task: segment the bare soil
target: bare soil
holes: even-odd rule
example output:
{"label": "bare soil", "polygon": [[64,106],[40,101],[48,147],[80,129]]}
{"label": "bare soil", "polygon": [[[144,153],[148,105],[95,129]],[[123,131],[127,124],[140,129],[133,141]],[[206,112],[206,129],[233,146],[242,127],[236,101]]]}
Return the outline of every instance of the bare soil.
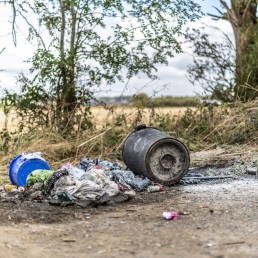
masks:
{"label": "bare soil", "polygon": [[[11,202],[2,202],[0,206],[0,228],[1,232],[0,245],[2,257],[214,257],[218,258],[227,257],[257,257],[258,247],[257,241],[258,237],[257,201],[258,197],[258,176],[245,176],[234,180],[230,179],[215,181],[194,185],[176,185],[163,192],[153,193],[138,193],[135,198],[127,202],[83,209],[76,206],[61,207],[57,206],[52,206],[47,203],[36,203],[15,201]],[[162,218],[162,212],[176,210],[181,214],[177,221],[167,221]]]}
{"label": "bare soil", "polygon": [[[147,258],[152,257],[182,257],[186,258],[205,257],[223,258],[230,257],[258,257],[258,215],[258,176],[236,174],[234,179],[208,181],[195,185],[175,185],[162,192],[150,193],[145,192],[139,193],[132,199],[126,202],[104,205],[96,207],[81,208],[77,206],[60,207],[42,203],[23,201],[15,199],[13,201],[5,202],[0,201],[0,243],[1,257],[102,257],[106,258],[129,257]],[[246,160],[258,160],[258,147],[242,146],[233,149],[227,146],[211,151],[205,151],[191,154],[192,166],[217,165],[223,162]],[[163,220],[162,211],[178,211],[180,215],[176,221]]]}

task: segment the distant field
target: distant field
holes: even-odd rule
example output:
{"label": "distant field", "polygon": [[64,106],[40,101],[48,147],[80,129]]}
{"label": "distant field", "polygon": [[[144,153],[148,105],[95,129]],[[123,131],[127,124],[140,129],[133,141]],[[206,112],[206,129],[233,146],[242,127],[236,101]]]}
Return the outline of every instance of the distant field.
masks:
{"label": "distant field", "polygon": [[[133,107],[116,107],[113,112],[106,110],[102,107],[93,107],[92,110],[92,115],[98,126],[99,127],[100,127],[104,124],[108,123],[112,123],[112,121],[115,121],[117,117],[123,115],[125,116],[128,123],[129,123],[133,122],[137,115],[137,109]],[[154,108],[155,113],[160,115],[164,115],[168,114],[172,116],[177,116],[184,113],[184,111],[188,108],[184,107],[162,107],[158,108]],[[153,117],[153,110],[149,108],[145,108],[143,111],[143,117],[141,118],[141,122],[144,123],[149,124],[150,121]]]}
{"label": "distant field", "polygon": [[[128,107],[122,106],[116,107],[111,110],[108,110],[101,106],[96,106],[91,108],[93,121],[97,128],[101,128],[104,125],[108,123],[112,124],[118,116],[125,116],[128,123],[133,122],[137,115],[137,109],[133,107]],[[177,116],[181,114],[182,115],[187,108],[185,107],[157,107],[153,109],[155,113],[160,115],[164,115],[168,114],[172,116]],[[153,110],[149,108],[145,108],[143,111],[143,116],[141,120],[141,123],[149,124],[150,120],[153,116]],[[14,113],[9,115],[8,120],[8,129],[15,128],[17,125],[17,121],[15,117]],[[5,116],[2,110],[0,108],[0,130],[4,128],[5,124]]]}

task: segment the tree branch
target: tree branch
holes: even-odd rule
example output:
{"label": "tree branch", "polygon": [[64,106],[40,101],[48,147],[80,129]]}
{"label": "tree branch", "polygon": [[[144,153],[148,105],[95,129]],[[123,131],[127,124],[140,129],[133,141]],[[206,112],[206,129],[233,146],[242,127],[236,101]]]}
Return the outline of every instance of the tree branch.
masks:
{"label": "tree branch", "polygon": [[3,54],[1,53],[5,50],[5,46],[1,51],[0,49],[0,54]]}
{"label": "tree branch", "polygon": [[244,11],[242,18],[244,20],[246,16],[248,10],[250,6],[252,0],[249,0]]}
{"label": "tree branch", "polygon": [[217,8],[218,7],[212,6],[213,8],[217,10],[217,12],[219,12],[223,17],[224,13]]}
{"label": "tree branch", "polygon": [[230,9],[226,2],[224,0],[220,0],[220,2],[227,11],[231,10]]}
{"label": "tree branch", "polygon": [[15,47],[17,46],[17,42],[16,33],[15,27],[16,13],[15,1],[13,0],[11,4],[12,5],[13,13],[12,29],[12,34],[13,40]]}
{"label": "tree branch", "polygon": [[214,15],[214,14],[207,13],[207,14],[216,20],[220,19],[224,19],[223,16]]}
{"label": "tree branch", "polygon": [[41,42],[45,50],[46,50],[46,47],[44,41],[38,32],[35,28],[28,20],[23,14],[22,12],[18,10],[18,12],[30,27],[34,32],[37,38],[40,39]]}

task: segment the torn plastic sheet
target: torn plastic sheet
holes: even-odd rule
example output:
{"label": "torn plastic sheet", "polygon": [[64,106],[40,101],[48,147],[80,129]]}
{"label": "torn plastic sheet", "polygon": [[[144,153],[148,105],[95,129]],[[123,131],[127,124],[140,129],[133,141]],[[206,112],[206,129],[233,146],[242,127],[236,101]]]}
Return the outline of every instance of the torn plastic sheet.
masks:
{"label": "torn plastic sheet", "polygon": [[64,169],[68,171],[69,173],[69,174],[73,175],[76,179],[80,179],[85,173],[85,171],[84,170],[77,167],[71,165],[71,164],[68,163],[63,165],[62,164],[61,169]]}
{"label": "torn plastic sheet", "polygon": [[121,185],[126,188],[126,189],[131,190],[133,189],[137,191],[141,191],[147,188],[152,182],[147,178],[140,176],[136,176],[132,171],[128,170],[112,170],[109,174],[111,180],[116,182],[117,184]]}
{"label": "torn plastic sheet", "polygon": [[97,200],[101,198],[106,192],[102,187],[102,186],[95,183],[89,180],[87,180],[79,181],[75,179],[75,185],[74,182],[73,176],[70,175],[59,178],[56,182],[53,189],[51,191],[51,196],[55,199],[57,199],[58,193],[64,192],[78,199],[91,200]]}
{"label": "torn plastic sheet", "polygon": [[85,157],[83,158],[81,158],[79,164],[78,163],[78,168],[83,170],[85,171],[89,170],[92,166],[96,166],[97,165],[101,167],[101,169],[106,170],[104,171],[115,170],[120,170],[122,169],[122,165],[118,162],[112,162],[104,160],[97,159],[95,160],[90,159],[92,158]]}
{"label": "torn plastic sheet", "polygon": [[106,192],[109,196],[114,196],[118,194],[119,193],[119,189],[116,183],[110,180],[110,179],[103,170],[99,169],[90,169],[92,170],[88,170],[80,179],[80,181],[88,180],[92,181],[97,184],[101,186]]}

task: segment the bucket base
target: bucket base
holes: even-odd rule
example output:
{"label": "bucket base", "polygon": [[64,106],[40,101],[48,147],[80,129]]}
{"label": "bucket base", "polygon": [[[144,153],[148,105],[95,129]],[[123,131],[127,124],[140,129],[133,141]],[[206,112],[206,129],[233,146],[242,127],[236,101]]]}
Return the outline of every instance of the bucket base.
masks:
{"label": "bucket base", "polygon": [[150,149],[147,154],[145,162],[146,166],[147,172],[152,179],[157,182],[163,184],[170,185],[175,183],[179,181],[188,171],[190,160],[188,151],[184,145],[179,141],[175,139],[171,138],[167,138],[156,142]]}

